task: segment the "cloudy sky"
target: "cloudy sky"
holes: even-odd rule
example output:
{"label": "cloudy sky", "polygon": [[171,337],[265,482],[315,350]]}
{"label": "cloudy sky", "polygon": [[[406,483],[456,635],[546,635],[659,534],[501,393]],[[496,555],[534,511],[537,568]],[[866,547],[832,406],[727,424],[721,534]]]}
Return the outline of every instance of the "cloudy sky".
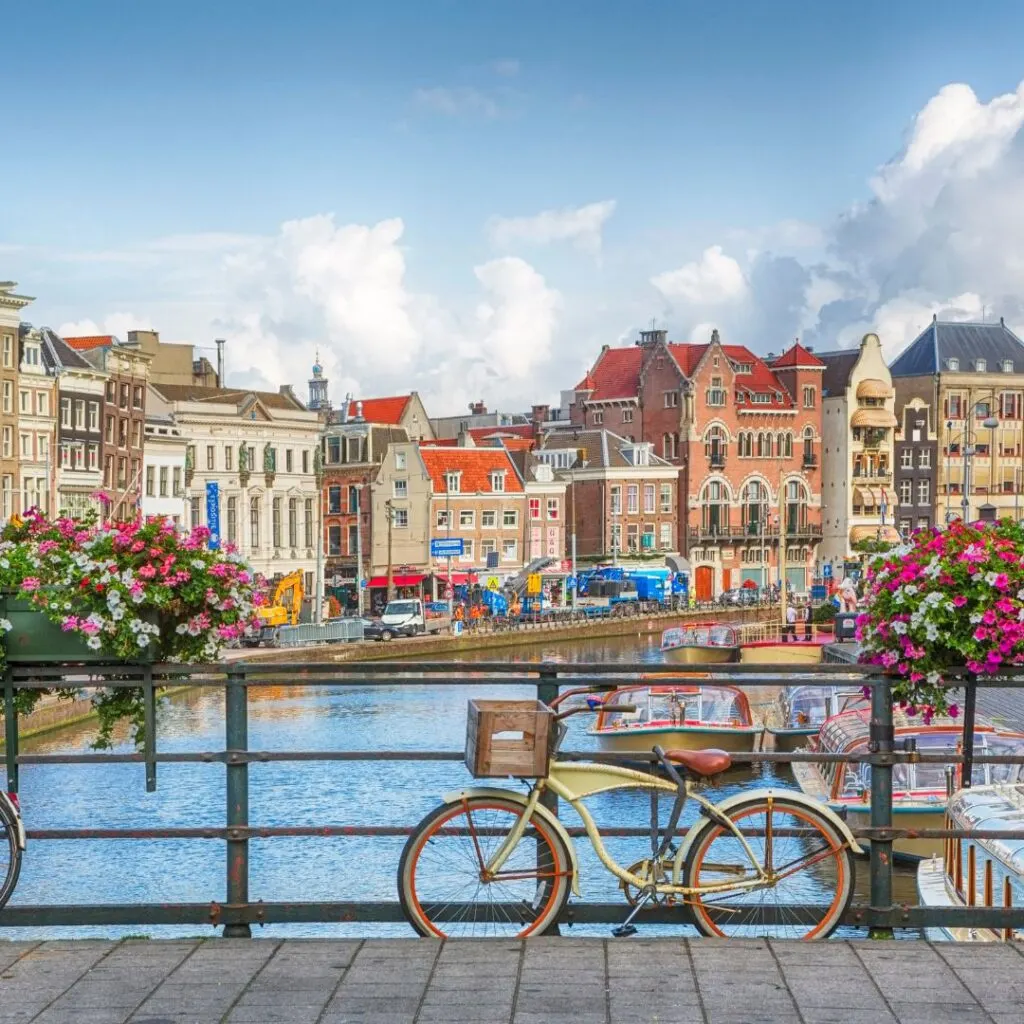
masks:
{"label": "cloudy sky", "polygon": [[625,344],[653,321],[677,340],[706,340],[711,327],[761,353],[779,350],[797,336],[820,348],[850,345],[873,328],[893,355],[937,313],[954,318],[999,317],[1024,332],[1024,3],[865,0],[859,4],[574,0],[378,0],[374,4],[236,1],[163,4],[34,0],[5,31],[3,169],[0,180],[0,275],[38,298],[27,314],[67,334],[153,327],[166,339],[206,345],[226,337],[230,383],[301,388],[318,349],[337,398],[419,390],[434,414],[456,413],[475,397],[504,410],[552,399],[576,381],[602,344]]}

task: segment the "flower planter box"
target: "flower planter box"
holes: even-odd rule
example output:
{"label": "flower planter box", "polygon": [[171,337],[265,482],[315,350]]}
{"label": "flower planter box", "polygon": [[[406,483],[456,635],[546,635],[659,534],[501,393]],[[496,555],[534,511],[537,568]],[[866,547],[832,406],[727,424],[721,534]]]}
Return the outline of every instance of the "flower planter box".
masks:
{"label": "flower planter box", "polygon": [[0,638],[0,644],[5,649],[7,661],[12,664],[33,664],[63,661],[96,663],[112,661],[110,655],[88,648],[83,638],[74,633],[65,632],[42,612],[25,599],[17,595],[0,593],[0,618],[7,618],[14,628]]}

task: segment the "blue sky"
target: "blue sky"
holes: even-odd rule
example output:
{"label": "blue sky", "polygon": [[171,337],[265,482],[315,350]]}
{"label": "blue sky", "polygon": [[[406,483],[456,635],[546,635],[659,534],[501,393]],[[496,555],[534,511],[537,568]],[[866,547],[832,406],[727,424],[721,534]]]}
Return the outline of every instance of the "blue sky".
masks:
{"label": "blue sky", "polygon": [[702,338],[711,325],[762,353],[799,334],[823,346],[850,343],[872,326],[895,348],[934,312],[966,317],[983,308],[1022,318],[1011,268],[1020,256],[1021,152],[1024,4],[866,3],[458,2],[152,4],[38,1],[21,9],[0,70],[8,105],[0,228],[1,273],[35,296],[32,319],[70,329],[156,327],[165,338],[203,343],[224,334],[236,381],[301,382],[317,346],[337,387],[366,395],[416,386],[444,413],[479,395],[495,405],[545,399],[573,383],[601,343],[619,344],[654,317],[679,339]]}

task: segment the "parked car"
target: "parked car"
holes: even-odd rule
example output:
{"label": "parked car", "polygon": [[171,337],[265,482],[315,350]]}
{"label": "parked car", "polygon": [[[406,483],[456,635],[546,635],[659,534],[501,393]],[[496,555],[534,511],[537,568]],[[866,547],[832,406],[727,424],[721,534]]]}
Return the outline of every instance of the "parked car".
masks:
{"label": "parked car", "polygon": [[363,636],[364,640],[368,640],[383,641],[392,639],[399,634],[397,630],[391,627],[386,627],[379,618],[369,618],[363,617],[359,620],[363,623]]}
{"label": "parked car", "polygon": [[758,593],[756,588],[732,588],[723,592],[718,599],[720,604],[724,606],[743,607],[752,606],[758,604]]}

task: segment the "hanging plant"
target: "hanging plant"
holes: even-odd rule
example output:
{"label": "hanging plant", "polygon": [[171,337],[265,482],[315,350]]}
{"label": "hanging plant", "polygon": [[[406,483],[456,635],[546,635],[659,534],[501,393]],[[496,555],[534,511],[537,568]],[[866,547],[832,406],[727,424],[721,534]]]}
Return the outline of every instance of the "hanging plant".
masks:
{"label": "hanging plant", "polygon": [[[127,663],[150,662],[209,663],[218,660],[225,646],[255,624],[255,607],[265,600],[254,575],[231,545],[220,551],[208,548],[210,533],[204,526],[182,535],[168,519],[156,518],[141,522],[100,523],[94,512],[79,519],[63,517],[51,523],[36,509],[13,519],[0,532],[0,590],[25,599],[65,632],[79,636],[88,649]],[[134,724],[136,742],[142,739],[142,689],[101,689],[93,699],[100,717],[99,746],[110,746],[112,727],[126,718]],[[26,714],[45,691],[19,691],[19,711]],[[11,630],[11,622],[0,619],[0,633]],[[0,668],[4,656],[0,643]]]}
{"label": "hanging plant", "polygon": [[958,715],[958,706],[950,701],[950,671],[965,668],[976,675],[995,674],[1010,666],[1024,665],[1024,528],[1007,518],[997,523],[953,523],[946,529],[919,530],[910,542],[870,561],[866,569],[865,606],[857,621],[857,637],[862,645],[862,661],[882,666],[897,679],[893,687],[893,699],[912,715],[920,712],[927,723],[935,715]]}

